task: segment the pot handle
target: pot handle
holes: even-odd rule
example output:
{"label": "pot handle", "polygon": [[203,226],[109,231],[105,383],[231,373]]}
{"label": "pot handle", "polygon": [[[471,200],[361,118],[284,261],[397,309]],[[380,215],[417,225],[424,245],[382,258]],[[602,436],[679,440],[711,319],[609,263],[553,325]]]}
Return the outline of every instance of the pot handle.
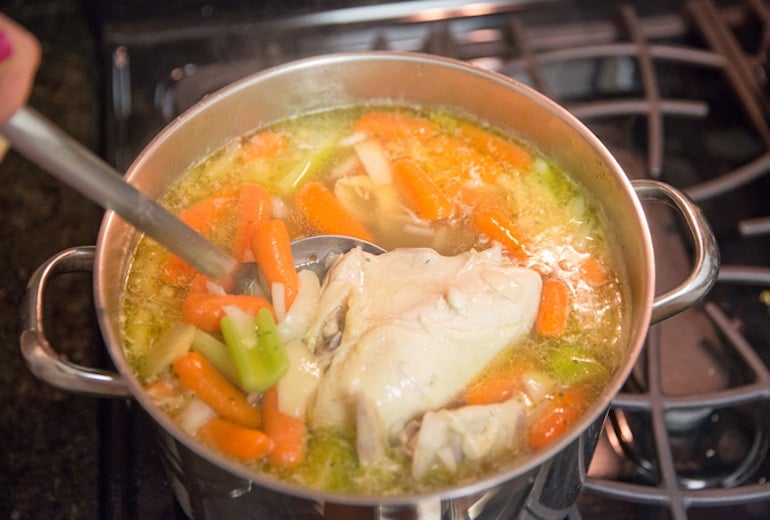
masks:
{"label": "pot handle", "polygon": [[689,276],[677,287],[655,298],[652,305],[651,323],[658,322],[682,311],[696,303],[706,295],[716,282],[720,262],[717,242],[712,230],[699,207],[682,192],[663,182],[646,180],[632,180],[632,185],[641,200],[666,202],[679,212],[690,232],[694,248],[692,269]]}
{"label": "pot handle", "polygon": [[90,368],[66,361],[53,350],[45,335],[43,327],[43,296],[47,282],[58,274],[89,271],[93,270],[94,246],[84,246],[64,250],[50,258],[35,271],[28,283],[24,300],[20,309],[21,317],[20,349],[31,372],[40,379],[56,387],[73,392],[104,397],[125,397],[130,395],[127,385],[121,376],[116,372]]}

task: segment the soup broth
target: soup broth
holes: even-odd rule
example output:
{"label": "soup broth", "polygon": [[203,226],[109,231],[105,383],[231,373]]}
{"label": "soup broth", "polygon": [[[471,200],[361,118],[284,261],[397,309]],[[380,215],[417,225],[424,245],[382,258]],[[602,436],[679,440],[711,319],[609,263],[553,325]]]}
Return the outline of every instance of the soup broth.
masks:
{"label": "soup broth", "polygon": [[[533,147],[449,111],[396,106],[360,106],[309,114],[270,125],[225,146],[185,174],[160,202],[241,261],[256,261],[263,274],[253,294],[233,296],[226,280],[208,280],[147,237],[139,240],[125,284],[121,327],[128,360],[152,398],[193,437],[259,471],[315,489],[378,495],[423,491],[456,483],[505,466],[552,443],[564,433],[600,394],[623,359],[625,298],[623,275],[598,209],[580,186]],[[310,272],[295,273],[287,241],[318,234],[344,234],[366,239],[388,250],[379,257],[355,249],[336,260],[323,281]]]}

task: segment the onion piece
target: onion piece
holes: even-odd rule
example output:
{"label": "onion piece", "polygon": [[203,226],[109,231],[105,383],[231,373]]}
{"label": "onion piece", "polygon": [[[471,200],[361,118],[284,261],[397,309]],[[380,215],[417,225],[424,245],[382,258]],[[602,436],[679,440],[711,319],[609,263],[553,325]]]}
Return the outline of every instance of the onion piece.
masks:
{"label": "onion piece", "polygon": [[366,134],[362,132],[356,132],[342,138],[339,142],[339,145],[345,147],[351,146],[364,140],[367,138]]}
{"label": "onion piece", "polygon": [[523,374],[522,378],[524,385],[524,389],[531,402],[536,404],[540,402],[549,394],[555,391],[557,384],[555,380],[543,371],[535,370],[528,370]]}
{"label": "onion piece", "polygon": [[215,411],[201,400],[193,396],[188,403],[178,416],[178,423],[182,429],[190,435],[194,435],[201,426],[211,419],[217,416]]}
{"label": "onion piece", "polygon": [[360,161],[357,155],[352,154],[342,161],[331,170],[329,178],[333,180],[357,174],[360,170],[362,166]]}
{"label": "onion piece", "polygon": [[209,294],[220,295],[225,295],[226,292],[222,285],[216,282],[207,279],[206,284],[206,289]]}
{"label": "onion piece", "polygon": [[286,344],[285,348],[289,359],[289,370],[278,382],[278,407],[281,412],[299,418],[304,418],[307,407],[320,382],[321,370],[313,355],[302,341],[296,340]]}
{"label": "onion piece", "polygon": [[287,311],[286,307],[285,288],[284,284],[280,282],[273,282],[271,285],[271,296],[274,312],[275,310],[276,320],[279,322],[285,318]]}
{"label": "onion piece", "polygon": [[317,275],[312,271],[304,269],[298,272],[298,289],[297,294],[290,308],[283,318],[277,325],[279,335],[283,342],[287,343],[303,336],[309,328],[317,309],[320,296],[320,281]]}
{"label": "onion piece", "polygon": [[392,174],[389,162],[384,150],[378,141],[374,140],[368,140],[354,144],[354,148],[359,159],[363,165],[366,172],[375,185],[383,185],[392,184]]}

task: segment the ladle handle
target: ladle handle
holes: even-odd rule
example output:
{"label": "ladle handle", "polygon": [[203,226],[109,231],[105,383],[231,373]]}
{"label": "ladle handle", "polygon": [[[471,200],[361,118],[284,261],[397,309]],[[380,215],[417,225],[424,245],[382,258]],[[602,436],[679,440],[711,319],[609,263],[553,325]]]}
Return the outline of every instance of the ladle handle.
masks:
{"label": "ladle handle", "polygon": [[125,220],[154,239],[171,252],[180,257],[200,272],[214,278],[219,278],[231,273],[238,264],[232,257],[209,241],[163,207],[123,179],[119,172],[33,109],[26,107],[19,110],[0,130],[18,152],[105,209],[113,210]]}

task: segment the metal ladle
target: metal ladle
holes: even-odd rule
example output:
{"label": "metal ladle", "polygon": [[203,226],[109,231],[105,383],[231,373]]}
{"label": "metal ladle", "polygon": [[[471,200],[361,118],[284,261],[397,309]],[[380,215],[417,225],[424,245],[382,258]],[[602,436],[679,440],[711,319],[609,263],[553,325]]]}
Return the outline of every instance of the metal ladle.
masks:
{"label": "metal ladle", "polygon": [[[180,257],[199,272],[217,280],[232,275],[235,292],[242,292],[254,282],[258,273],[255,263],[241,263],[211,242],[155,201],[124,180],[119,172],[32,108],[23,106],[4,126],[0,127],[0,132],[17,151],[36,164],[105,209],[114,211],[129,223],[155,240],[170,252]],[[295,256],[295,268],[311,268],[321,276],[325,271],[328,259],[358,246],[374,254],[382,253],[384,249],[363,240],[339,235],[319,235],[292,242],[292,250]]]}

